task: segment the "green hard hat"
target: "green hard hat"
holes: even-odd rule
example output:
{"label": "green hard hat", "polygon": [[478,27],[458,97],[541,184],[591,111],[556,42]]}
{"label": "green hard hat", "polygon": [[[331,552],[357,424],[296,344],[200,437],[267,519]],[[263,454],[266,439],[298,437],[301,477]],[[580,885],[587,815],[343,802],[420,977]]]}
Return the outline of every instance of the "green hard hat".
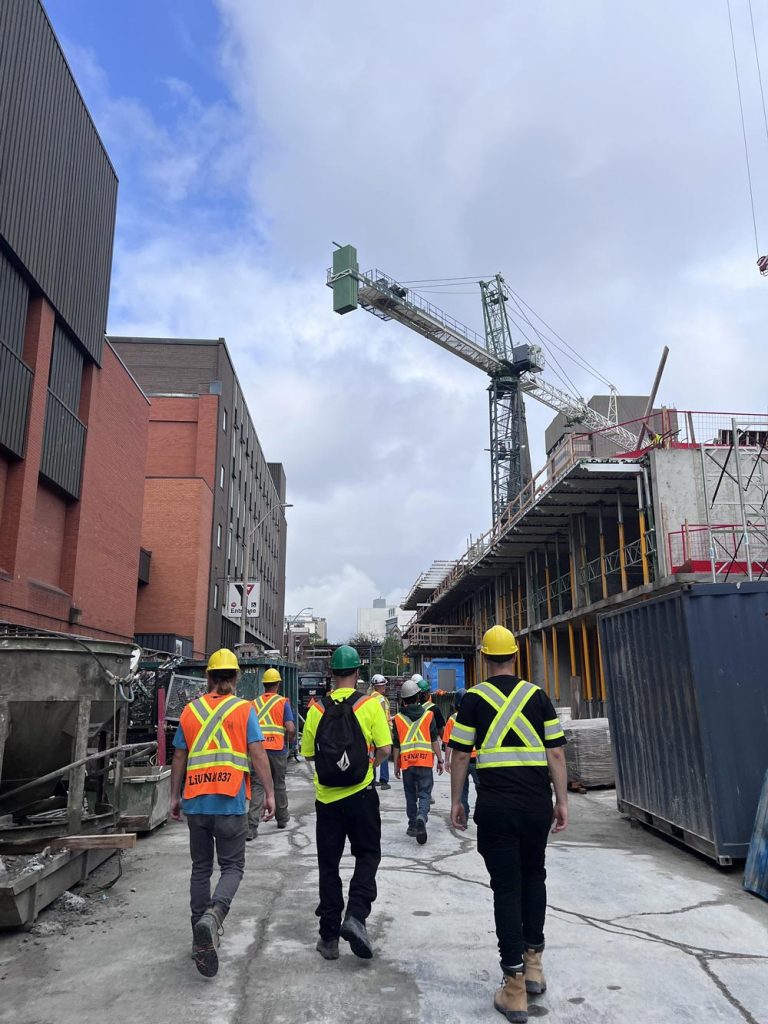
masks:
{"label": "green hard hat", "polygon": [[361,660],[357,651],[354,647],[347,645],[342,645],[335,650],[332,656],[331,665],[331,670],[346,670],[359,668],[361,664]]}
{"label": "green hard hat", "polygon": [[417,683],[419,690],[423,692],[430,691],[430,684],[428,680],[421,678]]}

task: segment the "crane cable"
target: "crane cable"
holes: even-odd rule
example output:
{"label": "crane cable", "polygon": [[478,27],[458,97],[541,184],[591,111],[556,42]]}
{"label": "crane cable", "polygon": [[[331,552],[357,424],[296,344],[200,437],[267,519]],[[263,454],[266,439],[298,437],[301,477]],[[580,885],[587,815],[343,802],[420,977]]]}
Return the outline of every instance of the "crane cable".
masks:
{"label": "crane cable", "polygon": [[[744,111],[740,75],[736,48],[731,5],[730,0],[726,0],[728,15],[735,74],[736,79],[742,131],[744,146],[749,195],[756,251],[759,262],[760,254],[751,169]],[[750,14],[751,12],[751,0],[750,1]],[[755,41],[755,50],[757,51]]]}
{"label": "crane cable", "polygon": [[766,110],[766,101],[758,50],[753,12],[752,0],[748,0],[752,38],[761,97],[763,117],[767,142],[768,140],[768,113]]}

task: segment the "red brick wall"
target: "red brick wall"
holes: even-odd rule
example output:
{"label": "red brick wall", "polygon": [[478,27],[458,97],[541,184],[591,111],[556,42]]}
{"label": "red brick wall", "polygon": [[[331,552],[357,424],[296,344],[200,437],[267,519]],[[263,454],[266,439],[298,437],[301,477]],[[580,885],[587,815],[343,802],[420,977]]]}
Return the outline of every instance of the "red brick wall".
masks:
{"label": "red brick wall", "polygon": [[[0,453],[0,533],[2,533],[2,521],[8,466],[8,460]],[[2,568],[2,563],[0,560],[0,571]]]}
{"label": "red brick wall", "polygon": [[[88,425],[79,502],[68,501],[40,483],[39,474],[54,318],[54,312],[43,298],[29,302],[23,357],[34,373],[28,420],[25,459],[8,465],[4,490],[0,544],[0,618],[21,624],[127,641],[133,638],[149,409],[148,402],[112,350],[105,345],[102,368],[90,365],[85,370],[79,415]],[[82,609],[79,623],[69,622],[70,606]]]}
{"label": "red brick wall", "polygon": [[197,439],[197,424],[181,422],[157,422],[151,419],[149,426],[149,439],[146,472],[146,477],[195,477],[195,459]]}
{"label": "red brick wall", "polygon": [[150,583],[139,590],[136,614],[136,633],[172,633],[193,638],[195,656],[204,656],[210,561],[210,540],[212,524],[212,493],[205,481],[198,479],[151,478],[146,480],[142,537],[142,546],[152,551]]}

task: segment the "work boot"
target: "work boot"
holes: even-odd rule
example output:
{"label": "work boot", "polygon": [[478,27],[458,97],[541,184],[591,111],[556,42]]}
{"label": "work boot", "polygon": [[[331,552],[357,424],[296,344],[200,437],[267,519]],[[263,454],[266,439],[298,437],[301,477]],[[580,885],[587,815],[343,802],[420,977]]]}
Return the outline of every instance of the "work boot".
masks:
{"label": "work boot", "polygon": [[258,832],[255,830],[249,830],[246,836],[246,842],[249,842],[257,838]]}
{"label": "work boot", "polygon": [[415,832],[418,845],[424,845],[428,840],[426,824],[423,817],[419,816],[416,820]]}
{"label": "work boot", "polygon": [[365,924],[352,916],[347,916],[344,920],[342,924],[340,933],[342,938],[349,942],[351,948],[354,955],[363,959],[369,959],[373,957],[373,953]]}
{"label": "work boot", "polygon": [[415,826],[411,826],[409,825],[406,831],[406,835],[410,837],[416,837],[417,835]]}
{"label": "work boot", "polygon": [[327,960],[337,960],[339,957],[339,949],[338,938],[323,939],[321,935],[317,940],[316,948],[323,958]]}
{"label": "work boot", "polygon": [[494,1006],[500,1013],[504,1014],[511,1024],[525,1024],[528,1020],[528,1011],[524,969],[520,968],[514,971],[501,965],[504,975],[502,985],[496,992],[494,998]]}
{"label": "work boot", "polygon": [[282,830],[286,828],[290,819],[286,819],[285,821],[279,822],[277,824],[277,828],[278,830]]}
{"label": "work boot", "polygon": [[391,789],[391,785],[387,782],[381,782],[380,785],[380,789],[383,790],[389,790]]}
{"label": "work boot", "polygon": [[544,993],[547,987],[542,965],[542,960],[543,950],[528,949],[524,951],[523,956],[525,968],[525,981],[527,993],[531,995],[539,995]]}
{"label": "work boot", "polygon": [[195,964],[199,973],[206,977],[212,977],[217,974],[219,964],[217,952],[223,921],[223,913],[213,904],[198,920],[193,929],[193,944]]}

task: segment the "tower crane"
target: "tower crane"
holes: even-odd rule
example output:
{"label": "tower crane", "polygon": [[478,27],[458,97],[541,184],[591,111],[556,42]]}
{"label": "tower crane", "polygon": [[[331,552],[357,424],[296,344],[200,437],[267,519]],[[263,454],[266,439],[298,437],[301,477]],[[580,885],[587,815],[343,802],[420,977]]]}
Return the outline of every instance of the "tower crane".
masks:
{"label": "tower crane", "polygon": [[494,523],[532,477],[525,416],[524,395],[528,395],[566,417],[569,422],[583,424],[586,430],[599,430],[622,451],[635,451],[638,446],[638,437],[616,423],[615,404],[613,420],[594,410],[581,398],[576,398],[543,380],[544,354],[540,346],[531,343],[519,344],[514,343],[507,307],[510,292],[501,274],[487,281],[479,281],[483,308],[485,333],[484,338],[394,279],[376,270],[360,273],[356,248],[346,244],[335,249],[326,284],[333,289],[334,312],[345,314],[361,306],[382,320],[395,320],[485,372],[490,378],[489,393],[492,512]]}

